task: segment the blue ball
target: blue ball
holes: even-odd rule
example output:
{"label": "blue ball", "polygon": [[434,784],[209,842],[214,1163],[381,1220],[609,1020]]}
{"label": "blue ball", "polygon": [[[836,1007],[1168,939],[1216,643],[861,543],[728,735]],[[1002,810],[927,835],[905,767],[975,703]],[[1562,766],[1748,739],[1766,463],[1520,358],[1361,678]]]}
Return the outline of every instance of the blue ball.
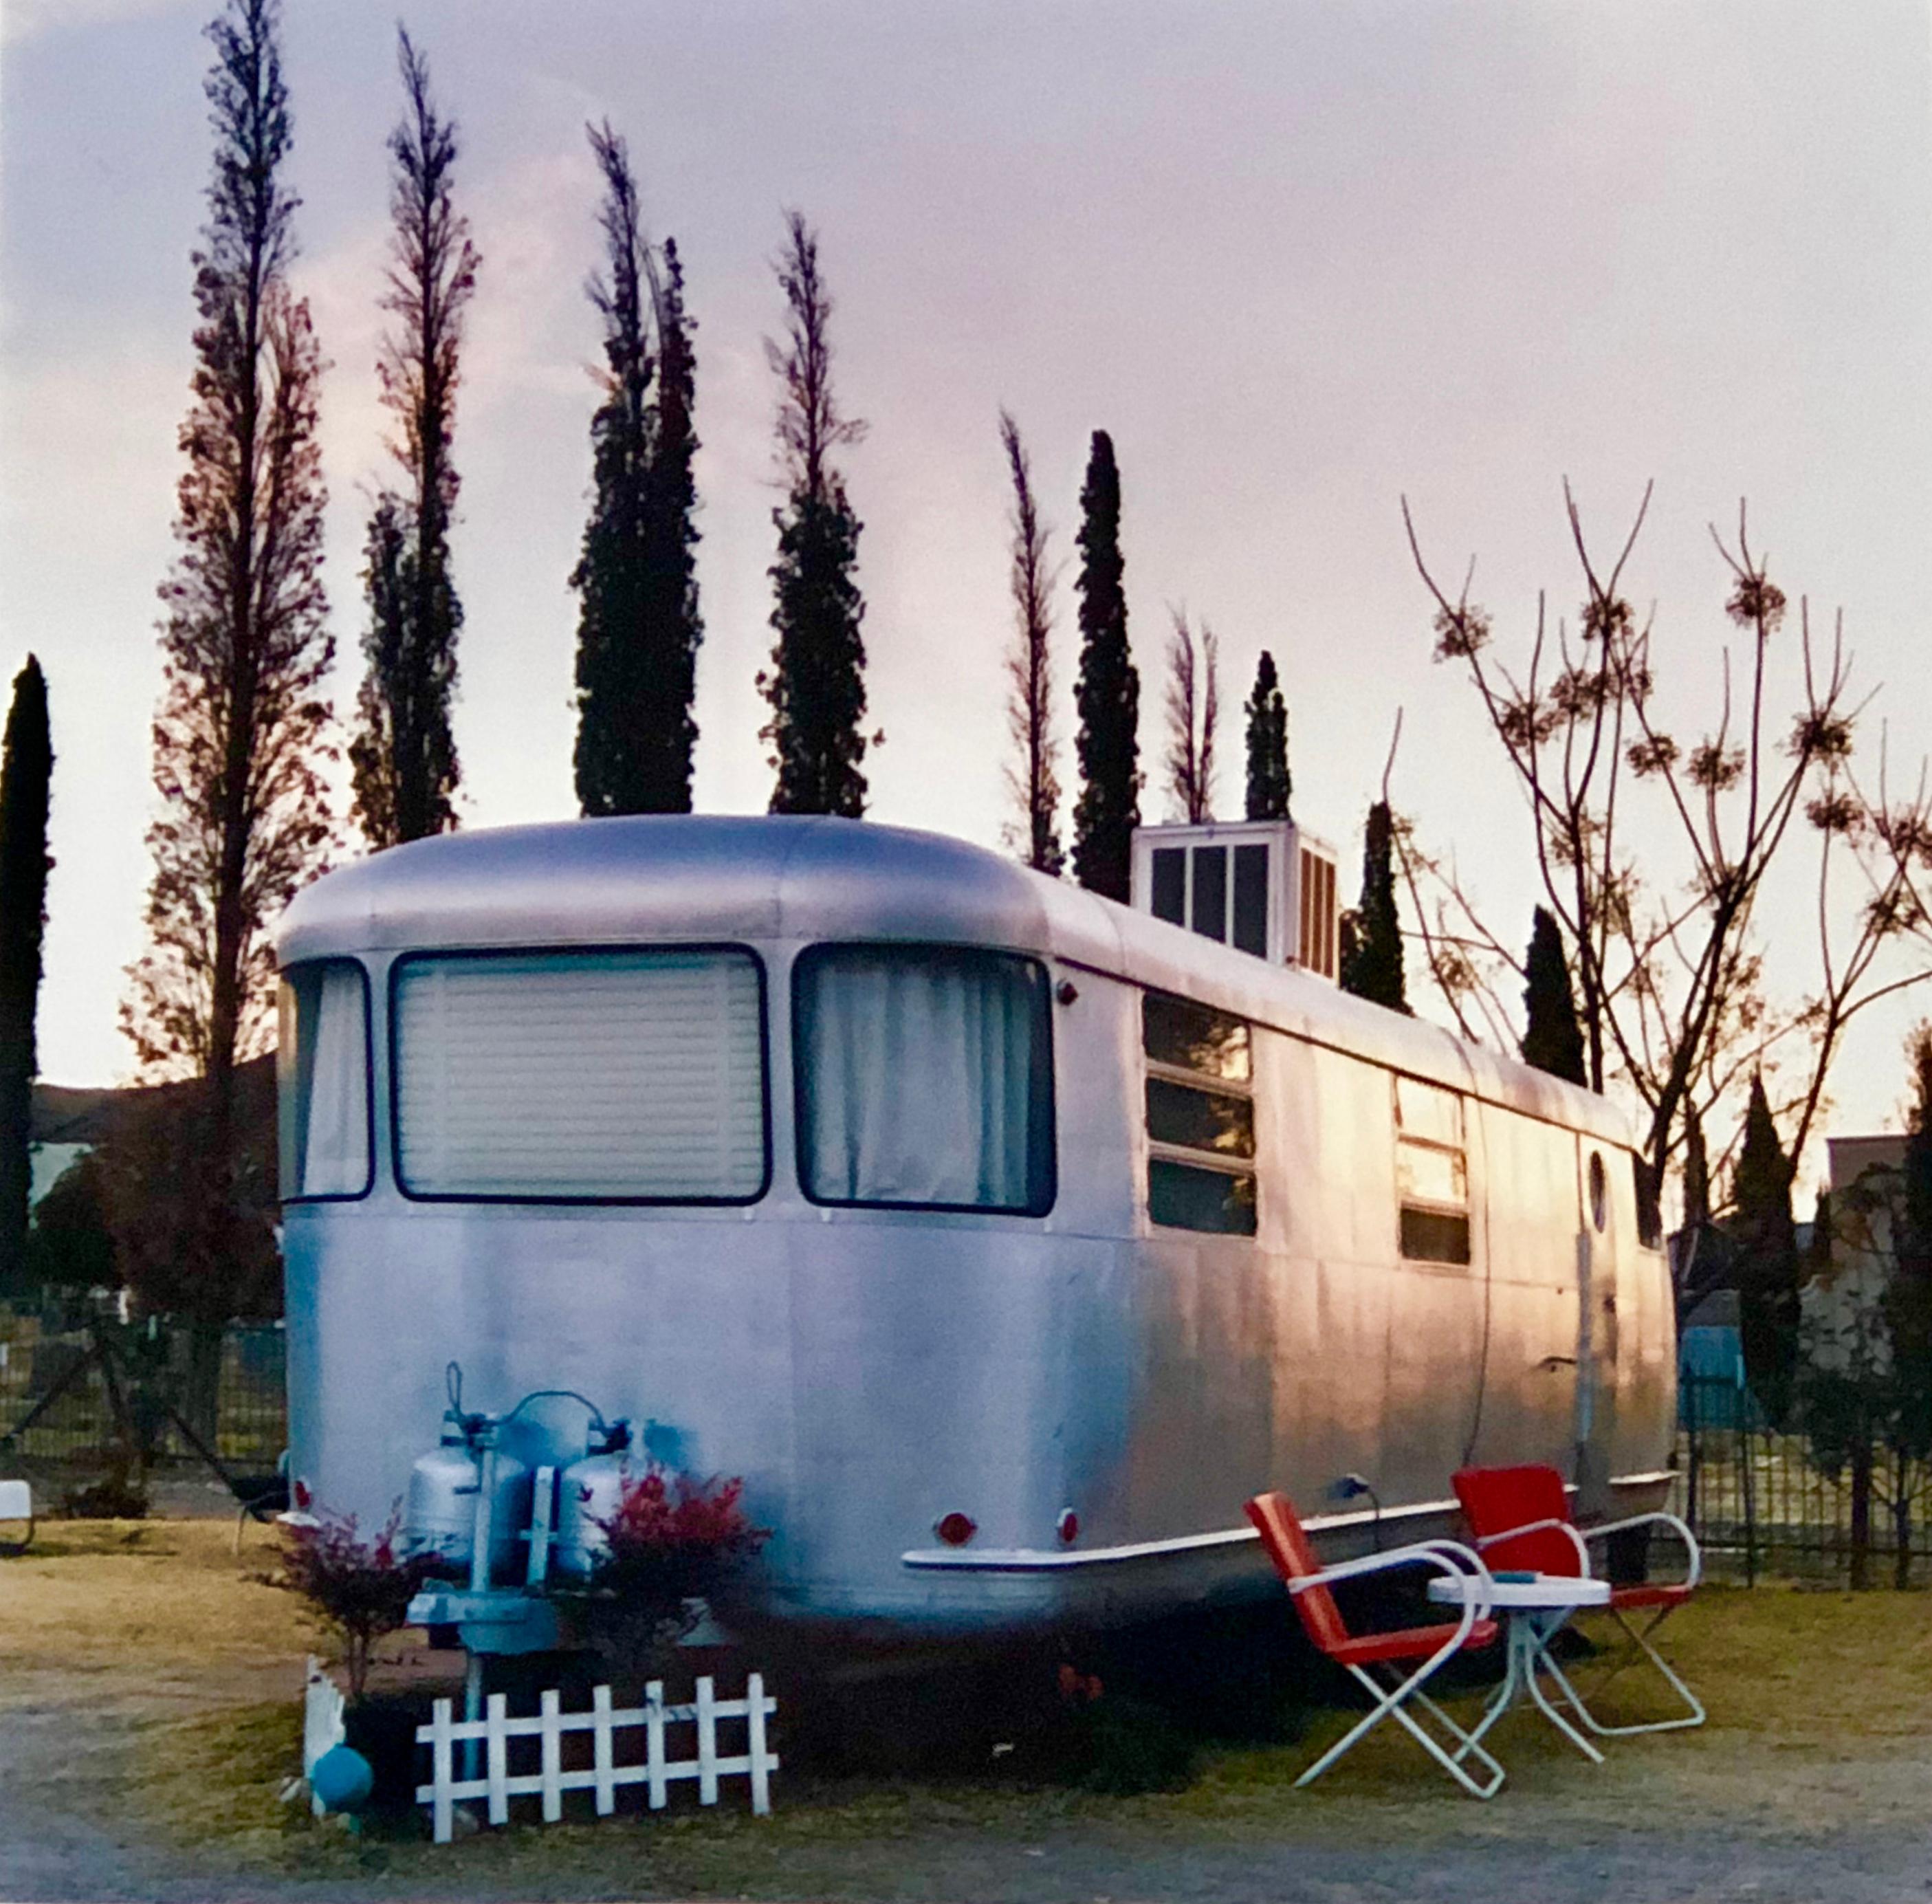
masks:
{"label": "blue ball", "polygon": [[373,1786],[373,1770],[368,1761],[358,1752],[344,1745],[336,1745],[320,1756],[310,1769],[309,1777],[312,1791],[327,1811],[352,1812],[368,1800]]}

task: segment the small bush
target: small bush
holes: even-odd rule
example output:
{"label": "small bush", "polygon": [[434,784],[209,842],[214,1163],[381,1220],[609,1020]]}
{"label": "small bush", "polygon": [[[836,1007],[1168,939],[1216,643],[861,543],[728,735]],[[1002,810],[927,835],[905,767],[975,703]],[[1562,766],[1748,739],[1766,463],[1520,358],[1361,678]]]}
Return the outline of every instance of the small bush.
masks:
{"label": "small bush", "polygon": [[1100,1678],[1063,1663],[1058,1670],[1055,1709],[1040,1725],[1019,1768],[1105,1794],[1118,1797],[1184,1789],[1195,1777],[1198,1759],[1198,1742],[1172,1715],[1154,1701],[1106,1687]]}
{"label": "small bush", "polygon": [[752,1524],[742,1506],[742,1480],[673,1476],[655,1461],[640,1476],[624,1481],[616,1512],[598,1522],[608,1543],[594,1563],[583,1611],[592,1644],[622,1673],[646,1674],[694,1628],[698,1615],[688,1603],[712,1594],[754,1554],[771,1531]]}
{"label": "small bush", "polygon": [[445,1571],[437,1557],[430,1554],[403,1555],[397,1548],[402,1514],[398,1500],[380,1533],[366,1541],[358,1535],[356,1518],[317,1512],[312,1525],[289,1527],[279,1572],[272,1577],[273,1584],[300,1594],[341,1636],[351,1699],[359,1701],[364,1695],[372,1646],[377,1638],[405,1625],[407,1605],[425,1583]]}
{"label": "small bush", "polygon": [[116,1459],[100,1479],[66,1488],[61,1496],[62,1512],[73,1519],[142,1519],[150,1509],[147,1489],[138,1472],[125,1459]]}

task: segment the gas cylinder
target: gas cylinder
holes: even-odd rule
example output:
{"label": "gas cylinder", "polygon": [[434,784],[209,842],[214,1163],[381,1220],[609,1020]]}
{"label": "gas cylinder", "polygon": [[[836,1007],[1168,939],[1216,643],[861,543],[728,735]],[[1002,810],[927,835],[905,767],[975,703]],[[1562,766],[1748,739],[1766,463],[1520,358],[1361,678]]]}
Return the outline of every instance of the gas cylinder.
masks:
{"label": "gas cylinder", "polygon": [[589,1575],[609,1543],[603,1525],[619,1511],[625,1483],[631,1476],[628,1451],[630,1434],[628,1423],[620,1421],[610,1424],[593,1452],[565,1468],[559,1476],[556,1538],[551,1564],[561,1572],[579,1578]]}
{"label": "gas cylinder", "polygon": [[[412,1466],[408,1488],[405,1535],[410,1552],[434,1552],[456,1572],[470,1566],[478,1502],[479,1458],[461,1422],[445,1419],[440,1447],[418,1458]],[[516,1458],[499,1449],[494,1456],[489,1569],[492,1578],[509,1576],[521,1558],[520,1536],[529,1524],[531,1486],[529,1470]]]}

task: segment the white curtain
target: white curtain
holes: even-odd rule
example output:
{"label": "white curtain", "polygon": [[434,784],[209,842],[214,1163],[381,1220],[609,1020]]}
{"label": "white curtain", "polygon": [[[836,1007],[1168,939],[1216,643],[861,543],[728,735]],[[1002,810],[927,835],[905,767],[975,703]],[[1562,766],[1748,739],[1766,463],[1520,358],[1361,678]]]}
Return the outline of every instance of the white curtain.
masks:
{"label": "white curtain", "polygon": [[1048,1115],[1048,1106],[1033,1102],[1038,974],[1027,962],[1003,955],[867,947],[833,949],[808,956],[799,969],[799,1051],[806,1122],[800,1146],[808,1193],[822,1200],[1024,1209],[1034,1206],[1045,1186],[1034,1179],[1034,1119]]}
{"label": "white curtain", "polygon": [[356,1196],[368,1188],[370,1165],[364,986],[359,968],[346,961],[332,961],[296,972],[287,983],[286,997],[294,1009],[284,1014],[281,1041],[285,1056],[292,1043],[293,1071],[282,1105],[284,1197]]}

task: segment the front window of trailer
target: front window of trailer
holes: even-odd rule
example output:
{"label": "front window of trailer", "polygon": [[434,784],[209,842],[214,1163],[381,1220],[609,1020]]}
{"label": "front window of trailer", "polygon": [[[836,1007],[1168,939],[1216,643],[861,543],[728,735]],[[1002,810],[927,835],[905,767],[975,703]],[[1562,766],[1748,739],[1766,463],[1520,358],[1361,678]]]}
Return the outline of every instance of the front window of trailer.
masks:
{"label": "front window of trailer", "polygon": [[816,946],[802,954],[794,969],[794,997],[800,1179],[806,1195],[820,1203],[967,1209],[1042,1216],[1054,1200],[1054,1107],[1047,973],[1036,960],[968,947],[872,944]]}
{"label": "front window of trailer", "polygon": [[396,1170],[401,1188],[416,1197],[516,1201],[743,1203],[762,1197],[769,1174],[762,966],[749,951],[729,947],[412,955],[398,963],[392,980]]}
{"label": "front window of trailer", "polygon": [[368,986],[363,969],[352,960],[327,960],[292,966],[280,979],[277,1055],[280,1194],[284,1200],[359,1197],[370,1189],[371,1167]]}

